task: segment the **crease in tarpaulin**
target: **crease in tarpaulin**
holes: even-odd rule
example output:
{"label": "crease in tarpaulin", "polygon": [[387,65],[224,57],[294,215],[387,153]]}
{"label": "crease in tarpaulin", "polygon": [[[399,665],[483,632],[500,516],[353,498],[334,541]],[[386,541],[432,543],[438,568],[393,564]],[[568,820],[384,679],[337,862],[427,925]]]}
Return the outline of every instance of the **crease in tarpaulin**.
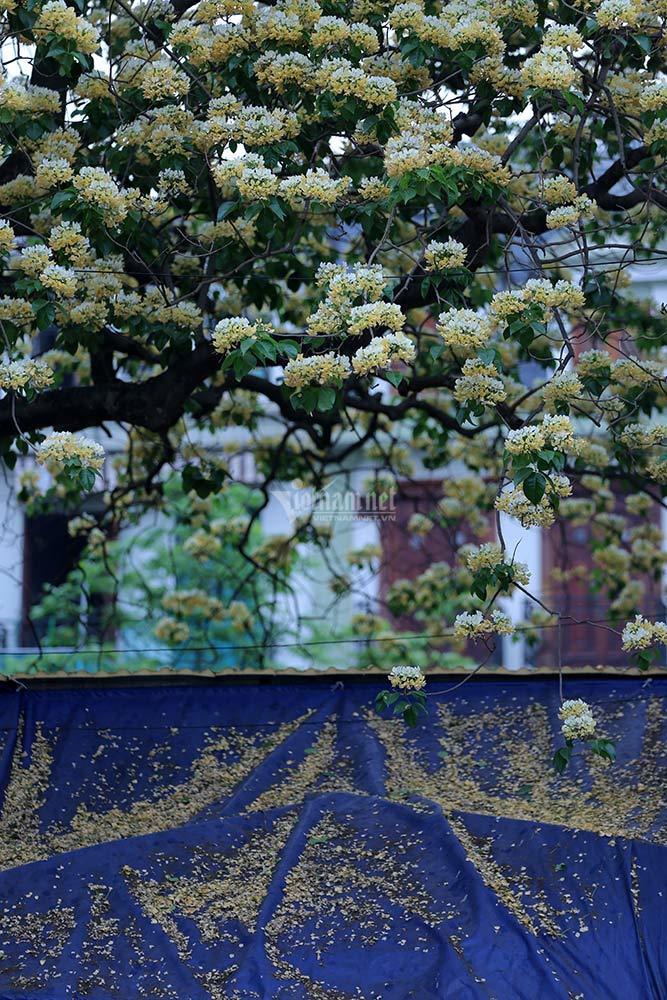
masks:
{"label": "crease in tarpaulin", "polygon": [[645,978],[646,994],[647,1000],[662,1000],[664,995],[655,979],[654,966],[646,943],[641,912],[641,886],[638,870],[637,874],[636,899],[633,884],[633,866],[640,864],[638,851],[634,843],[630,842],[627,846],[627,850],[623,852],[623,861],[624,885],[628,902],[628,909],[631,914],[638,946],[639,955],[641,960]]}
{"label": "crease in tarpaulin", "polygon": [[19,740],[24,732],[25,720],[23,691],[19,690],[11,695],[3,694],[0,698],[0,732],[4,732],[4,737],[0,751],[0,810],[2,810],[13,764],[19,750],[25,746],[24,741],[19,749]]}

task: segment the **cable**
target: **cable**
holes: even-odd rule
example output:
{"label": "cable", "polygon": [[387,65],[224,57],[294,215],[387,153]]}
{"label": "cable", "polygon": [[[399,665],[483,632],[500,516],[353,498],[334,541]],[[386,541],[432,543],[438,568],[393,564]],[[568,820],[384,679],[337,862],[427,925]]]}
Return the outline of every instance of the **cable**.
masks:
{"label": "cable", "polygon": [[[565,270],[576,269],[610,268],[620,264],[627,268],[647,264],[654,264],[664,261],[667,256],[667,251],[662,251],[654,258],[649,256],[631,260],[623,259],[581,263],[564,263],[560,261],[547,259],[539,262],[553,270],[559,267]],[[152,266],[147,264],[143,270],[126,269],[120,270],[85,268],[68,268],[68,270],[85,275],[90,274],[120,275],[128,277],[137,276],[146,276]],[[479,269],[472,272],[472,276],[532,272],[539,270],[535,264],[527,264],[491,269]],[[254,280],[262,280],[274,283],[297,279],[305,283],[313,281],[313,275],[301,275],[293,272],[283,277],[276,277],[259,273],[248,274]],[[385,275],[387,280],[404,280],[410,277],[409,273]],[[24,273],[24,269],[19,267],[4,266],[0,270]],[[431,275],[427,271],[412,280],[420,280]],[[248,266],[254,265],[254,261],[247,261]],[[231,281],[235,275],[230,275],[226,280]]]}
{"label": "cable", "polygon": [[[0,657],[23,656],[47,656],[95,655],[99,656],[118,653],[127,654],[140,654],[167,652],[191,653],[198,652],[223,652],[280,648],[302,648],[325,645],[358,644],[377,642],[392,642],[454,638],[454,631],[430,634],[398,635],[315,640],[237,645],[190,647],[105,648],[73,650],[18,650],[14,652],[0,650]],[[560,627],[579,627],[587,625],[597,626],[617,624],[617,619],[586,619],[581,621],[561,622]],[[559,623],[536,625],[520,625],[515,628],[513,632],[545,630],[558,628]],[[643,616],[649,619],[658,619],[658,614]]]}

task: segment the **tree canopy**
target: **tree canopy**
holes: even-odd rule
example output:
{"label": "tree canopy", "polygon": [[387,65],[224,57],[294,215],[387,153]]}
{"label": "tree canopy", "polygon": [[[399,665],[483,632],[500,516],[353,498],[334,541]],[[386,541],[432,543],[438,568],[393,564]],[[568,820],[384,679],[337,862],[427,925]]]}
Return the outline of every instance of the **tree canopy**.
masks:
{"label": "tree canopy", "polygon": [[[177,471],[185,489],[205,499],[233,482],[233,454],[252,454],[257,500],[237,545],[250,570],[279,576],[290,560],[276,543],[273,561],[255,559],[252,527],[278,481],[295,480],[319,488],[362,455],[385,490],[421,469],[438,470],[444,486],[431,511],[413,518],[411,530],[426,537],[435,523],[485,536],[489,518],[497,522],[497,540],[464,547],[437,580],[408,582],[389,597],[394,612],[409,610],[462,642],[511,633],[513,625],[495,602],[518,586],[530,594],[529,574],[503,542],[501,512],[526,527],[593,519],[596,585],[609,595],[625,648],[647,661],[667,631],[663,623],[639,616],[646,580],[662,577],[663,557],[649,512],[663,507],[667,481],[664,319],[657,304],[634,295],[633,276],[664,255],[667,94],[665,0],[588,0],[580,5],[528,0],[380,3],[373,0],[199,0],[3,0],[0,193],[2,270],[0,439],[6,464],[30,454],[52,478],[24,475],[21,497],[35,509],[80,504],[82,493],[99,494],[94,527],[109,532],[169,500],[163,483]],[[288,553],[300,541],[327,544],[305,521],[280,543]],[[123,440],[111,476],[102,434],[85,436],[94,427]],[[446,594],[453,620],[443,622],[434,591]],[[238,428],[237,440],[216,448],[220,429]],[[352,584],[339,574],[333,590],[342,595]]]}

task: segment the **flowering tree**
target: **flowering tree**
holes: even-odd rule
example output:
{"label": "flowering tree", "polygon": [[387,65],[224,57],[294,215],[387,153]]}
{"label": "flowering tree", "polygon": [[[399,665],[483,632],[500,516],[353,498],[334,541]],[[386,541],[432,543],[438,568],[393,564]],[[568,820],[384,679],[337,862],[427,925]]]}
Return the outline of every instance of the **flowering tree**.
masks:
{"label": "flowering tree", "polygon": [[[667,481],[663,322],[654,304],[633,298],[629,267],[659,256],[664,234],[667,94],[663,0],[592,0],[583,6],[504,0],[475,3],[204,0],[3,0],[0,199],[4,294],[0,301],[5,360],[1,370],[0,433],[6,463],[31,452],[54,478],[40,502],[74,502],[91,489],[105,496],[97,527],[123,523],[163,498],[162,483],[169,468],[203,498],[227,487],[230,466],[211,445],[213,429],[242,426],[236,450],[251,452],[264,506],[272,482],[296,478],[320,486],[363,453],[387,480],[411,476],[409,445],[425,468],[447,470],[442,497],[413,524],[417,534],[497,517],[497,540],[465,550],[446,576],[455,638],[490,643],[513,625],[494,603],[516,587],[531,591],[526,571],[504,544],[500,513],[527,526],[550,526],[558,519],[595,519],[595,562],[620,620],[637,613],[646,578],[659,578],[663,564],[648,511],[662,505]],[[667,626],[640,617],[626,626],[622,641],[646,663]],[[119,427],[126,443],[110,482],[101,445],[76,432]],[[301,522],[271,565],[254,558],[250,530],[238,540],[251,569],[279,575],[287,551],[311,530]],[[419,581],[393,593],[394,604],[419,592]],[[626,514],[641,516],[628,535]],[[353,584],[337,575],[337,593]]]}

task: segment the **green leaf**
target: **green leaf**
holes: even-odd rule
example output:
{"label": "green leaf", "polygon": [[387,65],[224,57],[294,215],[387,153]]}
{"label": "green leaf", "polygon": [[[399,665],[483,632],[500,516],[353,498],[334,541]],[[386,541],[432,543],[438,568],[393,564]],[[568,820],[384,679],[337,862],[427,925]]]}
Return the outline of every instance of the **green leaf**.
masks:
{"label": "green leaf", "polygon": [[418,721],[418,712],[417,708],[414,704],[410,704],[403,710],[403,718],[406,724],[411,728],[416,726]]}
{"label": "green leaf", "polygon": [[615,745],[612,741],[605,739],[598,739],[589,742],[589,745],[595,754],[614,763],[616,757],[616,750]]}
{"label": "green leaf", "polygon": [[221,221],[228,217],[238,206],[238,202],[229,200],[231,201],[222,202],[217,211],[216,220]]}
{"label": "green leaf", "polygon": [[51,210],[54,211],[60,207],[72,204],[76,199],[76,193],[71,189],[57,191],[52,198],[51,203]]}
{"label": "green leaf", "polygon": [[558,749],[554,755],[553,760],[553,765],[556,771],[560,774],[564,772],[572,756],[572,747],[566,746]]}
{"label": "green leaf", "polygon": [[542,473],[536,472],[531,472],[524,480],[522,485],[524,494],[533,504],[538,505],[542,499],[545,493],[547,484],[547,479]]}
{"label": "green leaf", "polygon": [[652,42],[651,38],[645,35],[633,35],[632,37],[634,41],[637,45],[645,54],[650,54],[652,47]]}
{"label": "green leaf", "polygon": [[383,373],[383,377],[393,385],[396,387],[398,387],[404,379],[404,374],[400,372],[396,371],[388,371]]}
{"label": "green leaf", "polygon": [[330,387],[325,387],[318,390],[317,409],[320,411],[326,411],[332,409],[336,400],[336,390]]}
{"label": "green leaf", "polygon": [[273,214],[279,218],[282,222],[286,218],[286,214],[282,206],[276,197],[269,200],[269,207]]}
{"label": "green leaf", "polygon": [[84,468],[79,471],[79,482],[82,489],[88,492],[93,488],[95,481],[95,473],[92,469]]}

